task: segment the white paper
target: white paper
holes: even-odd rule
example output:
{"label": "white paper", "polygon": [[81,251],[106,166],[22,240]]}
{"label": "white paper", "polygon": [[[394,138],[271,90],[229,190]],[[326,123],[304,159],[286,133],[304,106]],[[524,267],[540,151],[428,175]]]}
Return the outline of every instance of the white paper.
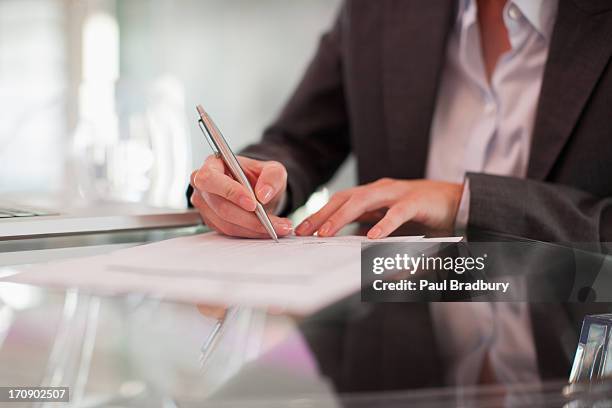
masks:
{"label": "white paper", "polygon": [[[20,268],[6,280],[45,286],[80,287],[111,294],[133,292],[146,293],[172,300],[196,303],[280,308],[296,313],[309,313],[360,290],[360,245],[368,238],[357,236],[344,236],[328,238],[287,236],[279,241],[230,238],[213,233],[192,236],[178,238],[121,250],[105,255]],[[424,240],[422,236],[386,238],[374,242],[415,242]]]}

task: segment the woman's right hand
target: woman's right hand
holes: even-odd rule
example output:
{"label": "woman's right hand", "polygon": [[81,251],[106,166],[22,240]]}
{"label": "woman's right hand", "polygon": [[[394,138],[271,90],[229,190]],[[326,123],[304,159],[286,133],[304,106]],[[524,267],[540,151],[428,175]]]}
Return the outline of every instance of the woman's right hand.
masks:
{"label": "woman's right hand", "polygon": [[[191,199],[192,204],[197,208],[204,222],[211,228],[222,234],[239,237],[256,238],[270,238],[265,229],[255,214],[256,203],[247,189],[238,182],[234,180],[221,159],[210,155],[200,169],[192,173],[191,184],[194,189]],[[285,236],[291,233],[292,225],[290,219],[277,217],[273,215],[280,201],[286,193],[287,179],[287,173],[285,168],[281,163],[273,161],[260,161],[244,157],[238,156],[238,160],[254,190],[257,198],[266,210],[278,236]]]}

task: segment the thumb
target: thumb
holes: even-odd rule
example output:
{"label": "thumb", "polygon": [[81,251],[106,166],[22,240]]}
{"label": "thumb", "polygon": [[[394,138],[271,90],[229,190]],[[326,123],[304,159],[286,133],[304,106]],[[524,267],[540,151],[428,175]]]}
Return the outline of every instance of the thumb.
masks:
{"label": "thumb", "polygon": [[273,161],[265,163],[258,178],[255,188],[257,199],[264,205],[270,202],[279,192],[284,191],[287,180],[287,173],[285,168],[281,163]]}

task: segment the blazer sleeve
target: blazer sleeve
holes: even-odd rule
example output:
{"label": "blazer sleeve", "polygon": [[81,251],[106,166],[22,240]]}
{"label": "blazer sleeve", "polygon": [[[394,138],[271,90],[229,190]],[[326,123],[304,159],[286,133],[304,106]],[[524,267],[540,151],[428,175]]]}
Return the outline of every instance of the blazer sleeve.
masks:
{"label": "blazer sleeve", "polygon": [[247,147],[239,154],[261,160],[273,160],[281,162],[287,168],[288,178],[289,202],[285,212],[293,210],[301,206],[318,187],[329,180],[347,157],[351,150],[345,93],[343,81],[342,34],[347,6],[343,6],[333,28],[322,36],[318,49],[297,88],[275,122],[267,128],[260,142]]}
{"label": "blazer sleeve", "polygon": [[597,197],[580,190],[565,185],[500,176],[471,173],[467,175],[470,185],[470,203],[468,229],[475,228],[506,233],[532,239],[551,242],[574,243],[600,243],[612,241],[612,198]]}

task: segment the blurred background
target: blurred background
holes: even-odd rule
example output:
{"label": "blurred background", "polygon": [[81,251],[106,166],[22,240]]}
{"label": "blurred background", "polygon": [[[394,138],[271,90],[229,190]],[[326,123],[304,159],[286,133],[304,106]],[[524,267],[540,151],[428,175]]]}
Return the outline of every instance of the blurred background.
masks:
{"label": "blurred background", "polygon": [[[320,36],[332,23],[340,0],[285,1],[278,0],[0,0],[0,193],[20,191],[60,191],[88,199],[143,201],[156,205],[180,206],[184,204],[184,191],[190,171],[201,164],[209,149],[196,125],[195,105],[200,102],[209,110],[236,150],[259,138],[263,130],[275,117],[293,90],[315,50]],[[351,165],[340,177],[339,185],[352,183]]]}

